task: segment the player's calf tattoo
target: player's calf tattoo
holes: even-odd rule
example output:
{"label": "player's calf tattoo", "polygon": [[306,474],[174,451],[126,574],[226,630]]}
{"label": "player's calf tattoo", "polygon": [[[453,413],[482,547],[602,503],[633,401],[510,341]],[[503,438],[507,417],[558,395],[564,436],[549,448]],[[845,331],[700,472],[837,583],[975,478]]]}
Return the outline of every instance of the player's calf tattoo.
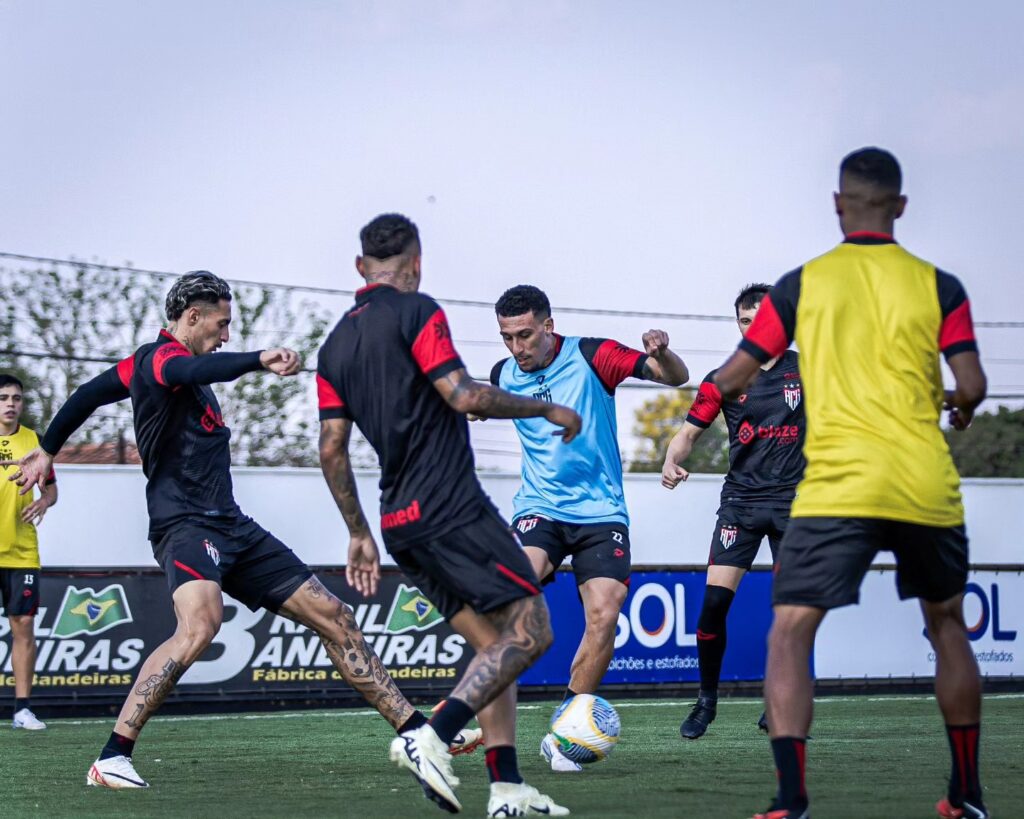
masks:
{"label": "player's calf tattoo", "polygon": [[361,694],[390,724],[397,728],[407,720],[414,710],[390,676],[379,658],[366,642],[348,605],[335,599],[337,606],[333,617],[334,635],[319,629],[321,640],[326,652],[345,681]]}
{"label": "player's calf tattoo", "polygon": [[187,669],[185,664],[169,658],[160,673],[152,675],[137,685],[133,692],[135,696],[142,697],[143,701],[135,704],[136,712],[124,723],[129,727],[139,730],[145,725],[149,718],[159,707]]}
{"label": "player's calf tattoo", "polygon": [[544,598],[538,595],[520,601],[490,615],[491,620],[501,633],[499,640],[475,656],[452,695],[464,701],[475,711],[479,711],[494,699],[539,657],[551,642],[550,622]]}

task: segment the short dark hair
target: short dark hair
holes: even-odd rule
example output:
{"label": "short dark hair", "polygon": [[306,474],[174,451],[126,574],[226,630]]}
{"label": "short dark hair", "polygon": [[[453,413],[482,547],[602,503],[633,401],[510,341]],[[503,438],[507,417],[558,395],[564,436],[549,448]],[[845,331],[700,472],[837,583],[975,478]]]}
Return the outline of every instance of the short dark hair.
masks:
{"label": "short dark hair", "polygon": [[737,317],[741,309],[748,310],[758,306],[771,289],[771,285],[764,283],[753,283],[745,286],[740,292],[735,300],[734,305]]}
{"label": "short dark hair", "polygon": [[495,304],[496,315],[500,317],[512,317],[532,312],[534,316],[543,320],[551,316],[551,308],[549,300],[545,293],[537,287],[530,285],[518,285],[505,291]]}
{"label": "short dark hair", "polygon": [[167,320],[177,321],[189,307],[196,303],[216,305],[222,300],[230,301],[232,297],[230,286],[224,280],[205,270],[187,272],[176,280],[167,294],[165,305]]}
{"label": "short dark hair", "polygon": [[842,161],[840,167],[840,176],[848,175],[891,193],[899,194],[902,186],[902,175],[899,163],[890,152],[876,147],[866,147],[850,153]]}
{"label": "short dark hair", "polygon": [[417,226],[406,216],[397,213],[381,214],[363,227],[359,234],[363,255],[378,259],[384,259],[408,253],[414,246],[419,249],[420,243]]}
{"label": "short dark hair", "polygon": [[0,388],[6,387],[12,385],[18,387],[21,392],[24,393],[24,386],[21,380],[12,374],[4,373],[0,373]]}

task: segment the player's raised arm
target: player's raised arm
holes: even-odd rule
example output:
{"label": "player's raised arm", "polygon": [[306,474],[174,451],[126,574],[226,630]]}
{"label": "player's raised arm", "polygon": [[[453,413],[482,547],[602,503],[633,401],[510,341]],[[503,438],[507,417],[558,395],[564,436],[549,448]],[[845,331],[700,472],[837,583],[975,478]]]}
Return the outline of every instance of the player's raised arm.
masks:
{"label": "player's raised arm", "polygon": [[352,422],[348,417],[321,418],[319,446],[321,468],[328,486],[349,531],[350,537],[349,553],[346,568],[346,578],[350,584],[366,597],[376,592],[380,577],[379,551],[374,540],[360,502],[349,452]]}
{"label": "player's raised arm", "polygon": [[301,369],[301,360],[295,351],[285,348],[274,348],[261,351],[192,356],[180,345],[167,344],[154,357],[154,366],[159,381],[166,386],[201,385],[233,381],[247,373],[264,369],[283,377],[295,375]]}
{"label": "player's raised arm", "polygon": [[576,412],[567,407],[535,399],[519,397],[491,385],[479,382],[470,377],[464,368],[459,368],[433,380],[433,384],[449,405],[459,413],[476,415],[481,418],[512,418],[543,417],[563,430],[557,434],[567,443],[573,440],[580,431],[582,420]]}
{"label": "player's raised arm", "polygon": [[648,357],[644,364],[643,373],[645,379],[666,385],[676,387],[684,385],[689,380],[689,371],[681,357],[669,348],[669,336],[664,330],[652,329],[643,334],[642,338],[645,351]]}
{"label": "player's raised arm", "polygon": [[27,494],[35,485],[44,493],[52,471],[53,458],[70,437],[99,407],[120,401],[129,397],[128,385],[131,379],[133,359],[128,357],[115,366],[110,368],[76,389],[60,409],[49,426],[38,447],[25,455],[17,464],[20,468],[8,478],[22,487],[20,494]]}

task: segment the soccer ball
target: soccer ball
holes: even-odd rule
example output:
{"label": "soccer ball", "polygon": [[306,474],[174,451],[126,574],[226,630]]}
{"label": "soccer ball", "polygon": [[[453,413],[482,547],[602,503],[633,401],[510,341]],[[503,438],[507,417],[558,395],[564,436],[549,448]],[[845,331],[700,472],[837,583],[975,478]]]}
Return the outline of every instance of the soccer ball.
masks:
{"label": "soccer ball", "polygon": [[610,754],[619,740],[620,728],[620,718],[613,706],[601,697],[589,694],[578,694],[560,705],[552,717],[551,730],[560,751],[565,757],[577,763],[586,764],[602,760]]}

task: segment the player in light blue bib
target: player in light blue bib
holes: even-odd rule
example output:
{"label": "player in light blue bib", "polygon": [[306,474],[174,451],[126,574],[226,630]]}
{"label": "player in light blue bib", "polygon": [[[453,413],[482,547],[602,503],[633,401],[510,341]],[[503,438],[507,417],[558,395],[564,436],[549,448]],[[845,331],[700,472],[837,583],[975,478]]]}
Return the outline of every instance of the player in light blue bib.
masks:
{"label": "player in light blue bib", "polygon": [[[548,297],[538,288],[522,284],[505,292],[495,306],[501,336],[512,356],[494,365],[490,381],[511,393],[561,404],[574,409],[583,419],[582,431],[569,446],[552,436],[553,425],[538,419],[514,419],[522,447],[522,484],[514,500],[513,525],[539,579],[548,583],[565,558],[570,556],[585,614],[586,630],[573,662],[566,697],[595,692],[611,661],[618,616],[626,596],[630,572],[629,520],[623,489],[614,398],[616,387],[629,376],[680,387],[689,377],[684,362],[668,348],[667,333],[656,329],[643,334],[645,353],[606,339],[556,335]],[[541,744],[541,752],[555,771],[579,771],[581,766],[563,756],[549,733]]]}

